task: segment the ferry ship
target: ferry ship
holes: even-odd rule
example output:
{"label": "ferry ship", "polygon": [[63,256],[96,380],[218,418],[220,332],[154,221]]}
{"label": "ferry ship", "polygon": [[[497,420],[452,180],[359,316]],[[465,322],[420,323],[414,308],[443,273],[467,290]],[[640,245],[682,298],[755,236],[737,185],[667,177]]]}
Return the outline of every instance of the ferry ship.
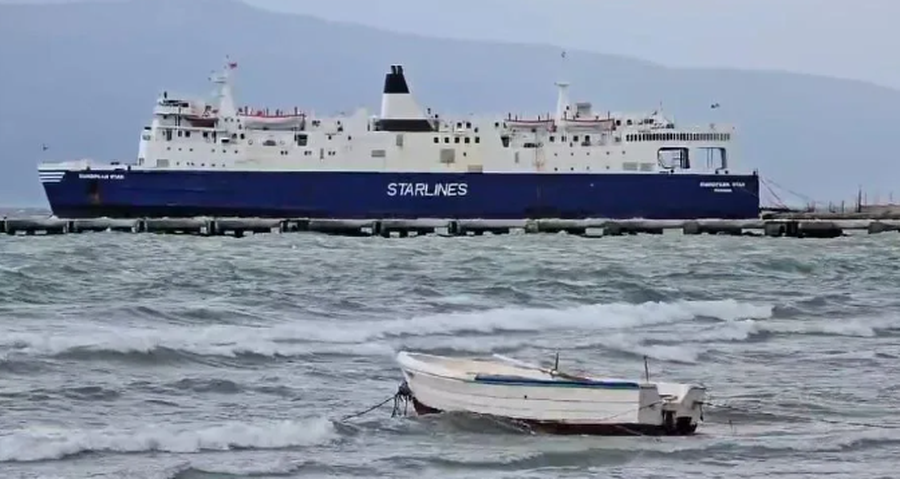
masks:
{"label": "ferry ship", "polygon": [[192,99],[161,92],[150,123],[142,131],[135,161],[102,163],[84,160],[40,164],[38,174],[54,216],[66,218],[194,217],[199,216],[283,218],[385,219],[392,218],[502,219],[560,218],[735,219],[759,217],[759,181],[755,171],[736,171],[730,148],[735,129],[729,125],[677,126],[659,111],[648,114],[624,114],[595,111],[590,102],[569,102],[567,82],[558,81],[555,112],[531,116],[513,114],[443,117],[429,109],[423,111],[410,91],[403,65],[392,65],[384,78],[380,115],[370,115],[363,107],[351,114],[320,115],[295,108],[274,110],[236,106],[232,84],[237,64],[230,61],[210,79],[217,85],[212,99]]}

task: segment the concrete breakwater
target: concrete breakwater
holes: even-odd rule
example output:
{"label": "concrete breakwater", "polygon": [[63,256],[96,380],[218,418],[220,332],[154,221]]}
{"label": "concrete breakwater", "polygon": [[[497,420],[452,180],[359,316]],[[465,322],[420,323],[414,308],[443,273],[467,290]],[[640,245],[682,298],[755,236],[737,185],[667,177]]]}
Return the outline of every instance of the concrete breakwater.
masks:
{"label": "concrete breakwater", "polygon": [[449,220],[432,219],[408,220],[394,219],[372,220],[311,219],[301,218],[277,219],[255,218],[221,218],[67,219],[35,217],[31,218],[5,218],[0,221],[0,232],[9,235],[47,235],[107,231],[138,233],[183,234],[206,236],[230,235],[240,237],[250,233],[275,233],[308,232],[347,236],[363,236],[404,237],[431,234],[447,236],[461,236],[520,233],[529,234],[565,232],[572,235],[589,236],[615,236],[639,234],[662,234],[668,230],[678,230],[687,235],[707,234],[810,238],[831,238],[841,236],[852,230],[864,231],[870,234],[900,231],[900,220],[868,219],[782,219],[736,220],[610,220],[604,219],[574,220],[552,219],[528,220]]}

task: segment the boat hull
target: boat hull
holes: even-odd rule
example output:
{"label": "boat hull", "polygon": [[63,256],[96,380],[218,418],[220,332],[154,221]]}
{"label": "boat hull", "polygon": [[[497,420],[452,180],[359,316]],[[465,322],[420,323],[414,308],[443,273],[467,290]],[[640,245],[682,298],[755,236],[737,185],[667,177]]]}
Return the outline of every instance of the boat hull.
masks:
{"label": "boat hull", "polygon": [[702,387],[675,383],[650,383],[627,380],[553,376],[543,371],[462,358],[447,358],[424,354],[400,352],[397,359],[405,380],[401,390],[413,402],[416,413],[462,412],[498,418],[527,426],[533,430],[561,434],[630,435],[688,435],[694,433],[701,418],[705,391]]}
{"label": "boat hull", "polygon": [[[564,435],[630,436],[685,436],[694,434],[698,426],[697,422],[681,421],[676,423],[674,428],[668,428],[663,425],[636,423],[573,423],[568,423],[560,421],[544,420],[517,419],[513,421],[524,425],[530,430],[549,434]],[[413,397],[412,402],[416,414],[423,415],[439,414],[445,412],[421,403],[417,398]]]}
{"label": "boat hull", "polygon": [[573,219],[595,218],[696,219],[701,218],[744,219],[757,218],[759,214],[759,183],[756,175],[717,175],[626,173],[583,174],[579,173],[424,173],[378,172],[159,170],[122,168],[117,170],[63,170],[41,169],[39,174],[53,213],[58,217],[75,218],[195,217],[199,216],[280,218],[291,217],[357,219],[417,218],[504,219],[527,219],[550,218]]}

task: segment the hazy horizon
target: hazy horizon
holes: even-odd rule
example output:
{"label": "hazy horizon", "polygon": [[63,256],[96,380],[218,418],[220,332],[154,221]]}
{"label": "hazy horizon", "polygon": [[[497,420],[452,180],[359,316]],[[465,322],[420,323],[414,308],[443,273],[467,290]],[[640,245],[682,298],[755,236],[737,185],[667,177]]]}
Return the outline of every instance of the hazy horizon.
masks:
{"label": "hazy horizon", "polygon": [[[303,97],[310,108],[338,109],[377,105],[380,78],[388,61],[409,63],[419,101],[444,111],[488,112],[520,105],[523,109],[545,108],[555,101],[550,68],[554,48],[585,51],[572,56],[575,95],[615,110],[654,109],[661,101],[674,117],[703,121],[724,117],[739,128],[738,159],[745,168],[756,168],[779,184],[821,201],[852,201],[861,186],[869,199],[890,197],[900,172],[890,161],[892,127],[900,110],[900,76],[896,57],[861,54],[874,36],[882,35],[886,14],[900,8],[879,0],[848,10],[848,2],[825,1],[830,6],[801,36],[788,28],[811,3],[807,0],[773,11],[765,10],[774,0],[737,1],[727,9],[710,7],[710,0],[683,0],[677,5],[649,0],[591,3],[584,0],[560,0],[550,12],[547,1],[519,0],[516,22],[499,21],[509,0],[460,0],[435,23],[429,5],[409,0],[382,0],[368,3],[351,0],[313,1],[242,0],[269,10],[257,10],[223,1],[193,9],[188,6],[204,0],[132,0],[145,6],[122,7],[123,0],[0,0],[0,5],[91,3],[82,7],[47,6],[21,26],[12,21],[1,33],[0,59],[9,71],[0,78],[5,109],[0,114],[0,150],[13,167],[1,189],[0,201],[9,206],[44,207],[43,193],[33,171],[43,142],[51,143],[54,159],[92,157],[101,160],[130,158],[136,149],[136,134],[149,116],[149,101],[163,88],[206,94],[202,80],[227,52],[242,64],[238,88],[242,100],[277,104]],[[856,28],[873,17],[879,17],[862,36],[833,35],[828,42],[813,46],[825,26],[841,21],[844,29]],[[657,31],[660,24],[682,25],[689,17],[694,23],[715,20],[715,28],[679,31],[675,37]],[[465,54],[476,59],[477,78],[457,79],[454,68]],[[197,38],[190,49],[183,48],[186,36],[157,33],[181,31],[176,24],[194,21]],[[331,81],[306,75],[306,61],[334,70]],[[267,23],[277,24],[291,49],[270,42]],[[236,38],[217,29],[215,23],[238,25],[246,34]],[[118,119],[103,135],[88,126],[111,116]],[[48,119],[38,112],[68,104],[58,118]],[[613,15],[618,20],[593,30],[584,26]],[[767,48],[781,51],[768,64],[758,61]],[[160,5],[168,16],[147,16],[147,5]],[[585,13],[559,23],[559,12],[574,10]],[[405,34],[389,31],[427,35],[413,40],[435,51],[426,52]],[[785,34],[802,37],[793,45],[780,40]],[[481,42],[492,39],[529,45],[501,45]],[[798,50],[816,53],[794,63]],[[708,104],[720,101],[724,107],[713,115]],[[715,45],[707,40],[716,34],[727,39]],[[465,42],[431,39],[427,37],[467,38]],[[658,66],[693,63],[693,69]],[[112,25],[104,23],[106,13],[117,16]],[[787,203],[801,205],[799,197],[786,196]],[[96,83],[97,70],[110,82]],[[846,127],[835,126],[837,119],[849,119]],[[155,69],[138,71],[150,60]],[[52,18],[59,7],[65,9],[60,18]],[[790,74],[772,71],[792,66]],[[29,126],[43,121],[41,132]],[[299,15],[269,13],[288,10]],[[828,46],[838,39],[844,47]],[[819,61],[823,51],[830,62]]]}

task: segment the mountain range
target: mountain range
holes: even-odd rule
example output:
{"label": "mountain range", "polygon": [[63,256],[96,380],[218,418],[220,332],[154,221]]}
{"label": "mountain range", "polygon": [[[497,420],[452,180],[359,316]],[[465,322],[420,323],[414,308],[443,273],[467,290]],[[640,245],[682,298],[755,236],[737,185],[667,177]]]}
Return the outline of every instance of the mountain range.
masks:
{"label": "mountain range", "polygon": [[[209,72],[222,66],[226,54],[237,63],[236,92],[240,105],[299,108],[323,113],[353,110],[362,105],[377,113],[384,74],[392,63],[402,63],[419,103],[443,114],[551,112],[555,106],[555,82],[562,76],[572,82],[571,99],[591,101],[597,111],[652,111],[658,108],[679,123],[733,122],[738,129],[733,157],[745,169],[756,169],[782,200],[793,205],[855,198],[858,187],[883,196],[897,187],[900,166],[892,156],[891,138],[900,113],[900,91],[863,82],[782,72],[723,69],[669,68],[637,59],[579,51],[567,51],[563,62],[560,48],[549,45],[494,43],[430,38],[258,9],[235,0],[133,0],[129,1],[0,6],[0,160],[6,168],[0,179],[0,204],[15,206],[45,206],[35,167],[42,160],[89,158],[130,161],[135,157],[141,128],[148,123],[155,98],[163,89],[197,96],[210,93]],[[597,42],[616,42],[598,33]]]}

